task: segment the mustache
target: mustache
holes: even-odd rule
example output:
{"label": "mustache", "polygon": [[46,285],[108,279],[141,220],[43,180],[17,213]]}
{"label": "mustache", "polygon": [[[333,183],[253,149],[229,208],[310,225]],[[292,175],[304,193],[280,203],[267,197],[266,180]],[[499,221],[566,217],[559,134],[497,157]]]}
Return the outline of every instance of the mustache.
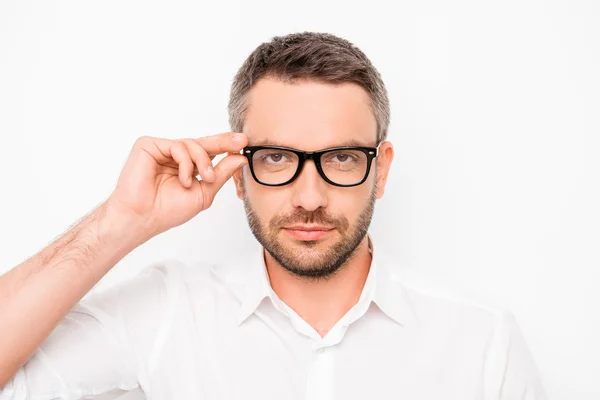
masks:
{"label": "mustache", "polygon": [[329,216],[323,208],[319,208],[313,211],[307,211],[298,207],[292,213],[285,215],[278,215],[271,219],[270,226],[273,229],[296,224],[318,224],[332,226],[341,231],[345,231],[349,226],[348,220],[342,215],[336,217],[334,216]]}

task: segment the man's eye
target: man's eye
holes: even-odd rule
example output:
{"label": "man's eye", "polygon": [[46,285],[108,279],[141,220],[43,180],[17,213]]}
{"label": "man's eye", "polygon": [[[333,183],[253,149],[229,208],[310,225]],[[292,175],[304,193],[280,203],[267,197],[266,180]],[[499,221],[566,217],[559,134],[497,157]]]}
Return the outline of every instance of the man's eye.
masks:
{"label": "man's eye", "polygon": [[286,160],[286,158],[285,154],[281,153],[272,153],[263,157],[264,160],[269,163],[280,163]]}
{"label": "man's eye", "polygon": [[353,159],[352,158],[349,154],[339,154],[337,155],[336,156],[337,160],[341,162],[345,162]]}
{"label": "man's eye", "polygon": [[332,154],[328,159],[328,161],[331,161],[341,163],[347,163],[352,162],[356,160],[356,157],[351,154],[347,153],[335,153],[337,154]]}

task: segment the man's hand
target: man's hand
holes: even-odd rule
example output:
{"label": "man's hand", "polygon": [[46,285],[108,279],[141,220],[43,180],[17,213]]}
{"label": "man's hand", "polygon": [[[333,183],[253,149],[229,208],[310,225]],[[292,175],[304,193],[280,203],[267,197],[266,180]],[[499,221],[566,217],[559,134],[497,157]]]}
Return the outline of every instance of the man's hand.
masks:
{"label": "man's hand", "polygon": [[[247,158],[240,154],[228,154],[213,168],[212,161],[215,156],[225,153],[238,153],[248,142],[247,136],[240,133],[228,132],[221,134],[194,139],[186,139],[174,140],[144,136],[137,139],[122,171],[115,189],[107,201],[107,206],[118,214],[126,213],[128,217],[133,216],[141,221],[146,230],[153,236],[186,222],[211,205],[218,191],[237,169],[247,164]],[[200,175],[201,180],[196,179],[196,175]]]}

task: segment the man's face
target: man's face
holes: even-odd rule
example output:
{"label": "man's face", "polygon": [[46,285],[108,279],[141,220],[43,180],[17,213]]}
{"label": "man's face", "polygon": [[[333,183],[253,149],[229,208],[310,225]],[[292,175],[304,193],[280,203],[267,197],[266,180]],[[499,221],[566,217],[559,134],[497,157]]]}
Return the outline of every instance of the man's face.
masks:
{"label": "man's face", "polygon": [[[386,142],[380,146],[378,158],[374,159],[369,175],[363,184],[352,187],[337,187],[329,184],[320,176],[313,161],[307,160],[300,175],[288,185],[277,187],[264,186],[253,180],[248,165],[234,175],[238,195],[243,201],[251,230],[259,242],[282,267],[299,276],[317,278],[330,277],[351,258],[365,237],[372,218],[375,200],[383,195],[383,189],[393,154],[391,144]],[[371,109],[367,92],[357,84],[345,83],[336,86],[312,81],[303,81],[291,84],[264,77],[253,88],[248,96],[249,107],[243,131],[249,138],[249,145],[265,143],[308,151],[314,151],[338,146],[355,145],[374,147],[377,141],[377,124]],[[327,229],[318,233],[306,234],[291,227]]]}

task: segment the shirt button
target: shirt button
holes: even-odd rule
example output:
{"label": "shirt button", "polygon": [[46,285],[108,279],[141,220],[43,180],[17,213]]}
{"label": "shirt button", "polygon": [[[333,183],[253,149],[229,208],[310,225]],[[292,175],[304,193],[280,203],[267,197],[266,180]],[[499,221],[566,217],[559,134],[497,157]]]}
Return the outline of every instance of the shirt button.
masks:
{"label": "shirt button", "polygon": [[317,348],[317,353],[319,354],[323,354],[325,350],[324,348],[319,348],[318,350]]}

